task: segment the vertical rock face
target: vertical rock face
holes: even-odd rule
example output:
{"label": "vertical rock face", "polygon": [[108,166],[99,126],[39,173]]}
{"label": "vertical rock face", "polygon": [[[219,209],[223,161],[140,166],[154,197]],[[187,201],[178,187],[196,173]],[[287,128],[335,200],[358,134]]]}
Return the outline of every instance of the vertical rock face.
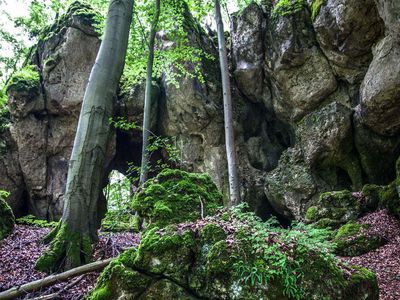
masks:
{"label": "vertical rock face", "polygon": [[[64,193],[69,159],[71,153],[82,100],[91,69],[95,60],[100,42],[91,24],[92,20],[89,13],[83,17],[82,12],[88,8],[84,6],[72,6],[64,19],[39,43],[32,58],[32,62],[40,72],[40,80],[33,89],[15,89],[11,87],[8,92],[9,98],[9,106],[12,119],[10,130],[18,155],[14,161],[20,167],[29,203],[29,210],[39,217],[55,219],[61,215],[63,206],[62,198]],[[11,190],[11,199],[19,195]],[[4,158],[1,163],[6,164],[8,159]],[[14,180],[18,180],[18,176],[14,176]]]}
{"label": "vertical rock face", "polygon": [[376,6],[373,0],[354,1],[348,0],[327,0],[320,8],[319,14],[315,18],[313,25],[320,47],[330,62],[333,69],[338,77],[352,84],[360,82],[364,77],[372,58],[371,48],[376,41],[383,33],[383,23],[379,16]]}
{"label": "vertical rock face", "polygon": [[[242,198],[260,215],[265,216],[274,211],[288,218],[302,219],[306,209],[316,201],[321,193],[330,190],[350,189],[357,190],[365,183],[386,184],[395,178],[394,163],[400,154],[400,73],[398,62],[400,58],[400,8],[397,0],[328,0],[324,1],[304,1],[302,8],[289,11],[283,16],[273,11],[274,7],[265,7],[254,3],[232,16],[230,51],[235,130]],[[22,205],[21,198],[29,201],[31,211],[40,216],[54,217],[60,215],[68,162],[84,90],[100,42],[91,26],[90,13],[72,13],[64,20],[66,25],[54,28],[52,35],[38,45],[34,61],[41,74],[40,87],[35,91],[10,91],[9,104],[13,122],[11,127],[1,134],[5,141],[0,146],[0,187],[12,191],[10,202],[15,210]],[[227,190],[227,174],[224,135],[222,96],[215,40],[189,19],[188,31],[191,44],[209,54],[215,60],[203,59],[201,66],[205,81],[187,76],[179,79],[179,87],[169,84],[165,75],[154,88],[154,105],[152,130],[158,135],[175,137],[177,146],[180,150],[184,169],[191,171],[208,172],[223,191]],[[118,131],[116,137],[116,154],[112,167],[125,173],[127,161],[140,162],[141,134],[138,130],[132,133]],[[142,122],[143,85],[137,85],[118,99],[116,114],[138,124]],[[163,41],[170,46],[172,41]]]}

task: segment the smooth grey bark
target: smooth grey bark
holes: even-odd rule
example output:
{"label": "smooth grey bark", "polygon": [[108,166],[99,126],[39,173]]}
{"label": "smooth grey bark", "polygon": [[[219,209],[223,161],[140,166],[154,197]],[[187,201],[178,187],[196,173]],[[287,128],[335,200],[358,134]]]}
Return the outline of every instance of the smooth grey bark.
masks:
{"label": "smooth grey bark", "polygon": [[150,37],[149,42],[149,55],[147,65],[146,83],[145,90],[144,108],[143,125],[142,131],[143,137],[142,154],[141,163],[141,167],[139,185],[140,186],[147,180],[148,176],[150,162],[149,161],[149,151],[148,151],[150,131],[151,118],[151,100],[152,80],[153,70],[154,56],[155,40],[158,24],[160,13],[160,0],[155,0],[155,13],[154,18],[151,25]]}
{"label": "smooth grey bark", "polygon": [[223,92],[224,114],[225,140],[228,168],[229,185],[230,201],[230,205],[237,205],[240,201],[239,181],[238,178],[236,154],[235,148],[232,109],[232,102],[230,82],[226,47],[223,23],[221,14],[220,1],[218,0],[214,0],[215,8],[215,17],[217,28],[221,76],[222,86]]}
{"label": "smooth grey bark", "polygon": [[38,261],[36,265],[38,269],[49,271],[61,268],[69,269],[88,262],[91,255],[91,243],[97,239],[99,201],[101,189],[101,182],[104,176],[106,155],[110,134],[110,128],[109,119],[112,115],[114,99],[124,65],[128,42],[129,32],[133,9],[133,0],[111,0],[109,5],[104,38],[102,42],[86,88],[69,165],[65,196],[63,216],[57,229],[48,236],[52,239],[51,247]]}

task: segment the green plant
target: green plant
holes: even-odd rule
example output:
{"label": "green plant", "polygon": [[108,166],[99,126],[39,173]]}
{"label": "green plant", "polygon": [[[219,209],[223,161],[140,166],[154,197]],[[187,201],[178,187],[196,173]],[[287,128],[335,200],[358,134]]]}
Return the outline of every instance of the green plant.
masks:
{"label": "green plant", "polygon": [[286,16],[294,14],[302,10],[307,6],[307,2],[304,0],[279,0],[275,5],[272,11],[272,19],[276,19],[280,16]]}
{"label": "green plant", "polygon": [[233,266],[236,273],[245,283],[249,282],[253,285],[257,284],[262,285],[278,280],[282,284],[285,295],[292,299],[304,299],[307,291],[299,284],[304,276],[304,265],[310,254],[317,256],[316,260],[331,261],[336,261],[331,252],[335,246],[329,241],[332,237],[332,230],[316,228],[311,225],[306,225],[302,223],[293,223],[289,229],[281,228],[275,218],[271,218],[264,222],[252,213],[245,211],[247,205],[243,204],[233,209],[234,218],[247,226],[241,229],[246,232],[239,237],[238,242],[241,248],[246,249],[251,245],[250,254],[242,256],[252,258],[251,260],[243,259],[239,259]]}
{"label": "green plant", "polygon": [[[181,160],[181,153],[176,144],[176,138],[172,137],[164,137],[158,136],[152,132],[150,132],[149,144],[148,148],[149,154],[149,161],[157,153],[161,153],[162,158],[155,160],[151,165],[147,166],[149,172],[154,173],[159,173],[164,169],[172,167],[176,168],[180,166]],[[117,118],[109,120],[110,124],[115,128],[124,131],[137,130],[142,131],[142,126],[137,125],[136,123],[127,121],[124,117],[118,117]],[[141,168],[133,163],[128,161],[128,165],[127,176],[132,184],[139,180]]]}

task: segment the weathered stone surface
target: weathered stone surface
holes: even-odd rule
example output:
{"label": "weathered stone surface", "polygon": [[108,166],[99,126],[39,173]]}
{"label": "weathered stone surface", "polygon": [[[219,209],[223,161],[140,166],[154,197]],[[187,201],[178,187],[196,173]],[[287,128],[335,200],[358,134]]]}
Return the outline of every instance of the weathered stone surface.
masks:
{"label": "weathered stone surface", "polygon": [[71,153],[82,100],[91,69],[95,59],[100,42],[94,30],[89,31],[86,16],[75,15],[69,11],[67,19],[63,20],[65,27],[56,28],[43,40],[39,42],[33,61],[38,67],[41,77],[35,88],[26,87],[18,88],[18,86],[9,88],[8,93],[9,99],[8,103],[12,119],[10,131],[18,150],[18,157],[15,162],[20,165],[29,202],[29,210],[37,216],[44,218],[56,219],[61,215],[63,204],[62,198],[64,193],[69,159]]}
{"label": "weathered stone surface", "polygon": [[380,135],[374,132],[360,123],[360,120],[356,118],[354,121],[354,140],[355,146],[358,152],[362,169],[366,176],[369,183],[379,184],[380,185],[387,184],[395,178],[395,163],[400,154],[400,136],[389,137]]}
{"label": "weathered stone surface", "polygon": [[329,61],[336,74],[350,83],[356,83],[362,80],[372,59],[372,54],[371,50],[372,46],[383,33],[383,23],[378,14],[374,0],[353,1],[349,0],[328,0],[323,1],[318,14],[313,23],[319,45]]}
{"label": "weathered stone surface", "polygon": [[22,172],[19,163],[17,146],[10,133],[8,128],[0,133],[0,188],[10,193],[6,200],[14,212],[17,216],[22,215],[26,210],[27,203],[25,201],[25,186]]}
{"label": "weathered stone surface", "polygon": [[232,16],[232,22],[231,27],[233,56],[234,74],[239,89],[249,100],[256,102],[269,102],[271,97],[269,88],[265,81],[263,66],[264,56],[264,47],[263,43],[266,21],[262,8],[254,2],[240,12]]}
{"label": "weathered stone surface", "polygon": [[278,212],[288,218],[299,218],[304,214],[309,202],[318,192],[318,187],[309,165],[305,163],[301,150],[297,148],[290,148],[281,155],[278,167],[272,171],[266,174],[265,183],[265,193],[269,201],[275,209]]}
{"label": "weathered stone surface", "polygon": [[299,123],[296,129],[296,136],[303,153],[305,161],[310,167],[322,166],[326,166],[339,168],[345,171],[350,179],[354,190],[361,188],[362,184],[362,177],[359,162],[354,150],[353,144],[352,123],[351,119],[352,113],[349,108],[337,102],[334,102],[304,117]]}
{"label": "weathered stone surface", "polygon": [[297,121],[303,116],[314,109],[330,94],[336,90],[337,83],[331,68],[327,60],[324,55],[318,47],[312,27],[309,14],[307,10],[303,10],[292,15],[279,17],[275,22],[270,23],[266,43],[265,67],[267,72],[272,79],[272,87],[274,96],[273,101],[273,106],[277,115],[287,120]]}
{"label": "weathered stone surface", "polygon": [[391,136],[396,135],[400,133],[400,100],[400,66],[398,62],[400,59],[400,38],[395,38],[394,36],[388,35],[377,44],[373,50],[374,59],[370,65],[368,71],[360,88],[360,104],[357,108],[357,114],[363,124],[379,134]]}

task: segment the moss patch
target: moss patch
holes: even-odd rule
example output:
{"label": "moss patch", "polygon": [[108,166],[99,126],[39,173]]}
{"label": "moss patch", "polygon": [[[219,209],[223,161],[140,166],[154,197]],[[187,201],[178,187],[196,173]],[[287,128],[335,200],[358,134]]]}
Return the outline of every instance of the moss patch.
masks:
{"label": "moss patch", "polygon": [[12,91],[19,92],[25,91],[26,92],[38,93],[40,86],[40,76],[35,66],[26,66],[12,75],[6,88],[7,93]]}
{"label": "moss patch", "polygon": [[307,2],[304,0],[280,0],[278,1],[277,1],[272,11],[272,18],[275,19],[279,17],[280,16],[285,16],[292,15],[302,10],[307,7]]}
{"label": "moss patch", "polygon": [[98,28],[102,20],[101,16],[90,4],[79,1],[74,1],[69,7],[66,13],[61,16],[56,20],[54,24],[44,29],[40,36],[40,40],[46,40],[52,37],[60,32],[63,28],[71,26],[74,21],[74,17],[78,17],[80,21],[83,25],[89,26],[94,28]]}
{"label": "moss patch", "polygon": [[22,225],[26,225],[44,228],[49,227],[55,228],[58,224],[58,222],[49,222],[46,220],[38,219],[34,216],[32,215],[29,215],[16,219],[16,223]]}
{"label": "moss patch", "polygon": [[356,256],[361,255],[376,249],[381,246],[386,242],[381,236],[373,235],[368,234],[367,230],[369,227],[368,223],[363,225],[353,222],[349,222],[340,228],[337,233],[333,241],[336,245],[335,253],[342,256]]}
{"label": "moss patch", "polygon": [[9,193],[0,190],[0,240],[4,239],[5,238],[10,234],[12,233],[14,227],[15,221],[15,219],[12,211],[8,204],[6,203],[5,199],[8,197]]}
{"label": "moss patch", "polygon": [[317,16],[318,15],[322,5],[325,3],[325,0],[314,0],[312,1],[311,10],[311,14],[312,20],[315,20]]}
{"label": "moss patch", "polygon": [[147,181],[142,190],[135,194],[132,205],[134,210],[138,212],[139,216],[145,219],[150,226],[163,227],[167,225],[187,221],[193,221],[212,214],[223,204],[221,194],[209,175],[205,174],[189,173],[181,170],[165,169],[156,177]]}
{"label": "moss patch", "polygon": [[90,261],[92,251],[91,240],[88,235],[85,235],[78,232],[73,232],[70,230],[68,225],[59,222],[58,226],[46,237],[48,239],[52,238],[50,247],[37,261],[35,267],[37,270],[47,272],[53,272],[58,271],[61,269],[69,269],[89,263]]}

